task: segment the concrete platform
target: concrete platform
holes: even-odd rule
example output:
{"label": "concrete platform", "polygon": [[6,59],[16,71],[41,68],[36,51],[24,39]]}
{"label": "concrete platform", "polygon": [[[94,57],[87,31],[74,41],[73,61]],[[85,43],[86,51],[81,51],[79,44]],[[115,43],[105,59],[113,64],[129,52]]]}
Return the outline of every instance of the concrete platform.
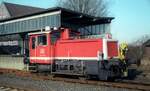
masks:
{"label": "concrete platform", "polygon": [[23,62],[23,57],[18,57],[7,55],[0,55],[0,68],[4,68],[13,69],[23,70],[25,66]]}

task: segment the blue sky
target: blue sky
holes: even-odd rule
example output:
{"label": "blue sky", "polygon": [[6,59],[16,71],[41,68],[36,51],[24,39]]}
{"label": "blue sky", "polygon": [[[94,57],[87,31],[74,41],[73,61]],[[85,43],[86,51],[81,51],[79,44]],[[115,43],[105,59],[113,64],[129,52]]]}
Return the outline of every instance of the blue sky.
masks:
{"label": "blue sky", "polygon": [[110,10],[111,11],[111,15],[115,17],[115,18],[112,23],[111,28],[112,26],[112,31],[113,37],[119,39],[121,41],[133,42],[134,41],[143,36],[148,35],[150,36],[150,0],[115,0],[115,2],[112,6]]}
{"label": "blue sky", "polygon": [[[108,0],[106,1],[111,1],[109,5],[110,5],[109,8],[109,16],[112,16],[116,18],[112,21],[111,27],[111,30],[114,38],[117,39],[121,42],[132,42],[141,37],[141,36],[148,35],[150,36],[150,0]],[[56,0],[0,0],[0,2],[4,1],[9,2],[26,5],[39,7],[46,8],[54,7],[56,4]]]}

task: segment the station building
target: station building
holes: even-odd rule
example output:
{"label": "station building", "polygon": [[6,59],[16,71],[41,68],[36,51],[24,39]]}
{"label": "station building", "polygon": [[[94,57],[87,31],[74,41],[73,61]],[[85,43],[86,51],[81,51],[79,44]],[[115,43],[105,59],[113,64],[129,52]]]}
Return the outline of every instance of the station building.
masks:
{"label": "station building", "polygon": [[[20,67],[21,70],[23,66],[23,60],[24,56],[28,56],[29,52],[28,47],[28,33],[40,31],[45,29],[47,26],[52,28],[57,27],[55,28],[66,27],[71,28],[71,30],[80,32],[81,37],[86,37],[90,38],[97,37],[105,37],[106,34],[110,34],[110,26],[111,20],[114,18],[110,17],[95,17],[85,14],[77,12],[72,11],[64,8],[57,7],[46,9],[28,6],[15,4],[4,2],[0,5],[0,67],[6,67],[6,66],[10,67],[10,63],[15,64],[15,60],[16,62],[17,60],[16,65],[12,65],[11,69],[12,68],[17,66],[21,66]],[[20,65],[17,64],[20,62]],[[3,64],[6,63],[6,65]]]}

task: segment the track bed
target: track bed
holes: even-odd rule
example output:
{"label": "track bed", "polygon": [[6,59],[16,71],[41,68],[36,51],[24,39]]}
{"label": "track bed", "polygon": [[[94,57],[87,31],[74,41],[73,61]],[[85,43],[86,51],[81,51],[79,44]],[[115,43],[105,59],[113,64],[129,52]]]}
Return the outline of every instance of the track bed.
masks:
{"label": "track bed", "polygon": [[3,73],[1,69],[0,80],[0,84],[4,84],[20,86],[21,87],[33,89],[36,89],[36,91],[65,91],[67,90],[76,91],[80,90],[85,91],[100,91],[98,90],[107,91],[118,91],[116,90],[123,91],[150,91],[150,85],[148,84],[131,83],[123,82],[125,83],[119,82],[110,82],[96,81],[86,80],[72,79],[57,77],[53,78],[49,76],[40,75],[32,74],[28,72],[13,70],[3,70]]}

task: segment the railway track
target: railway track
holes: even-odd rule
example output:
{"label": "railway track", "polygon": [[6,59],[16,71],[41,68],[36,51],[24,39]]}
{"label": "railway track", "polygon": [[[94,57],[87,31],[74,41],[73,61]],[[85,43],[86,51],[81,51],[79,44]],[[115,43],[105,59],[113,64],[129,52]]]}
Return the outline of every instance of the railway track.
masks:
{"label": "railway track", "polygon": [[13,88],[8,87],[0,86],[0,91],[23,91],[25,90],[20,90]]}
{"label": "railway track", "polygon": [[9,86],[4,85],[6,86],[0,86],[0,91],[31,91],[33,90],[29,90],[21,88]]}
{"label": "railway track", "polygon": [[25,71],[14,70],[10,69],[0,69],[0,74],[9,74],[13,75],[11,74],[21,77],[30,77],[35,80],[47,80],[58,81],[62,81],[70,83],[76,83],[85,84],[92,85],[105,86],[109,87],[122,88],[137,90],[144,91],[150,91],[150,84],[143,83],[137,82],[126,82],[128,81],[124,82],[111,82],[101,81],[87,80],[73,79],[71,78],[67,79],[69,78],[59,77],[50,77],[52,76],[45,74],[46,75],[37,74],[39,75]]}

